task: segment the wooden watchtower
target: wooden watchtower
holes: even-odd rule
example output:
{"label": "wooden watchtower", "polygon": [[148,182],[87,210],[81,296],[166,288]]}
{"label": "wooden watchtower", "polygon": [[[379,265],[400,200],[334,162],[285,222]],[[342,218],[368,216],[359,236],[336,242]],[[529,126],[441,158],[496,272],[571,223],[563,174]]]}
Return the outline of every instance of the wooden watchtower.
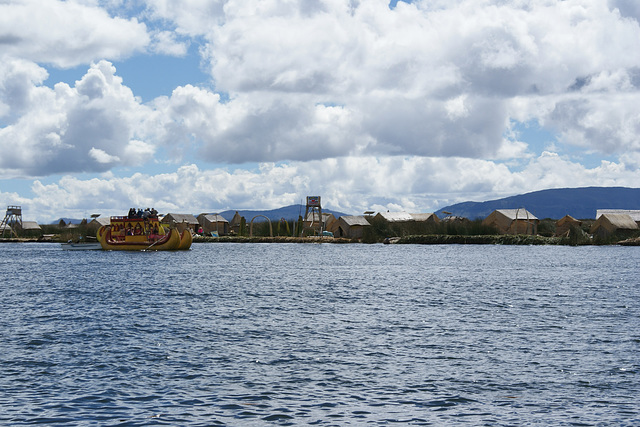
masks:
{"label": "wooden watchtower", "polygon": [[19,237],[18,236],[15,230],[17,226],[22,227],[22,217],[21,206],[8,206],[5,217],[0,224],[0,229],[2,232],[2,237],[5,237],[5,234],[8,230],[10,237],[12,233],[15,237]]}
{"label": "wooden watchtower", "polygon": [[305,215],[303,218],[304,223],[308,224],[303,228],[303,236],[307,235],[311,232],[321,237],[323,230],[323,222],[321,202],[321,196],[307,196],[306,203]]}

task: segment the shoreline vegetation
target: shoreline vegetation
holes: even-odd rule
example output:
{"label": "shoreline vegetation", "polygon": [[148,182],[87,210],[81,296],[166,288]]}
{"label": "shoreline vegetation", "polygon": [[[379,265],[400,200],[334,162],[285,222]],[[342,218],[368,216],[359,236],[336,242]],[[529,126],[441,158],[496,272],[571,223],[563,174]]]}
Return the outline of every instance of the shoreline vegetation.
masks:
{"label": "shoreline vegetation", "polygon": [[[615,233],[606,237],[591,236],[588,231],[594,220],[583,220],[581,226],[574,226],[561,237],[556,236],[555,220],[545,219],[540,222],[537,235],[507,234],[499,234],[494,227],[483,225],[481,220],[468,221],[460,224],[443,223],[429,224],[397,224],[374,220],[364,231],[362,238],[356,239],[336,237],[318,236],[299,237],[288,231],[297,229],[292,221],[291,227],[277,227],[275,231],[276,236],[270,236],[271,232],[266,222],[255,224],[253,236],[248,236],[245,229],[242,235],[230,235],[217,237],[195,234],[192,243],[322,243],[345,244],[353,243],[370,244],[382,243],[389,244],[417,244],[430,245],[453,244],[494,245],[560,245],[573,246],[596,245],[615,245],[640,246],[640,232],[624,233]],[[96,230],[86,225],[65,228],[55,224],[42,226],[42,232],[37,235],[21,235],[17,238],[0,238],[0,242],[43,242],[62,243],[70,241],[95,241]]]}

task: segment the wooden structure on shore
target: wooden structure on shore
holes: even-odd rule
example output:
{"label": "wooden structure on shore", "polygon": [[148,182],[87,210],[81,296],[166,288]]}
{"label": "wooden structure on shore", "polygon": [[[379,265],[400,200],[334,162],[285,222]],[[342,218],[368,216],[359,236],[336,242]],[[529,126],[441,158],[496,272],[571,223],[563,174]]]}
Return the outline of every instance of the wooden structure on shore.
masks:
{"label": "wooden structure on shore", "polygon": [[324,230],[323,226],[324,226],[321,203],[321,196],[307,196],[306,201],[306,205],[304,219],[304,224],[302,232],[302,237],[310,235],[316,235],[321,236]]}
{"label": "wooden structure on shore", "polygon": [[0,229],[2,232],[2,237],[5,237],[5,234],[8,230],[10,238],[12,234],[17,238],[16,228],[22,228],[22,213],[21,206],[8,206],[5,217],[0,224]]}

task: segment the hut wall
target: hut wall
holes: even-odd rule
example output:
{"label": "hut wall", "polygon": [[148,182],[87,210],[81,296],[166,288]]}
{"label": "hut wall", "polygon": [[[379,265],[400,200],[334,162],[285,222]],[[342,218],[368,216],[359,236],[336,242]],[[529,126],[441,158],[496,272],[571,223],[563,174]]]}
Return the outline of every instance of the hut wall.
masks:
{"label": "hut wall", "polygon": [[508,234],[511,224],[511,220],[502,214],[496,211],[494,211],[488,216],[483,220],[483,224],[489,226],[495,227],[499,234]]}
{"label": "hut wall", "polygon": [[229,234],[229,226],[228,222],[212,221],[206,220],[203,225],[203,231],[206,235],[217,231],[220,236]]}
{"label": "hut wall", "polygon": [[519,220],[512,220],[512,221],[509,227],[509,234],[518,234],[537,235],[537,220],[523,220],[517,219]]}

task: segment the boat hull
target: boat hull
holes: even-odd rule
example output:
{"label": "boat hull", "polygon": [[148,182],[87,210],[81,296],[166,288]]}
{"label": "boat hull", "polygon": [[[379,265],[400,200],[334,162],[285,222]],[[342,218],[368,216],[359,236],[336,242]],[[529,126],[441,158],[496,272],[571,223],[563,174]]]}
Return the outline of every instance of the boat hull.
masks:
{"label": "boat hull", "polygon": [[101,244],[96,242],[97,243],[62,243],[61,245],[61,249],[64,250],[102,250],[103,248]]}
{"label": "boat hull", "polygon": [[132,236],[128,237],[123,240],[117,240],[111,236],[111,226],[102,226],[97,233],[97,238],[103,249],[108,250],[141,251],[148,250],[153,251],[176,250],[180,249],[181,241],[181,234],[175,229],[169,229],[167,234],[161,236],[157,239],[151,240],[144,236]]}
{"label": "boat hull", "polygon": [[192,242],[193,238],[192,234],[190,230],[184,230],[181,234],[180,244],[179,245],[178,250],[186,250],[190,249]]}

